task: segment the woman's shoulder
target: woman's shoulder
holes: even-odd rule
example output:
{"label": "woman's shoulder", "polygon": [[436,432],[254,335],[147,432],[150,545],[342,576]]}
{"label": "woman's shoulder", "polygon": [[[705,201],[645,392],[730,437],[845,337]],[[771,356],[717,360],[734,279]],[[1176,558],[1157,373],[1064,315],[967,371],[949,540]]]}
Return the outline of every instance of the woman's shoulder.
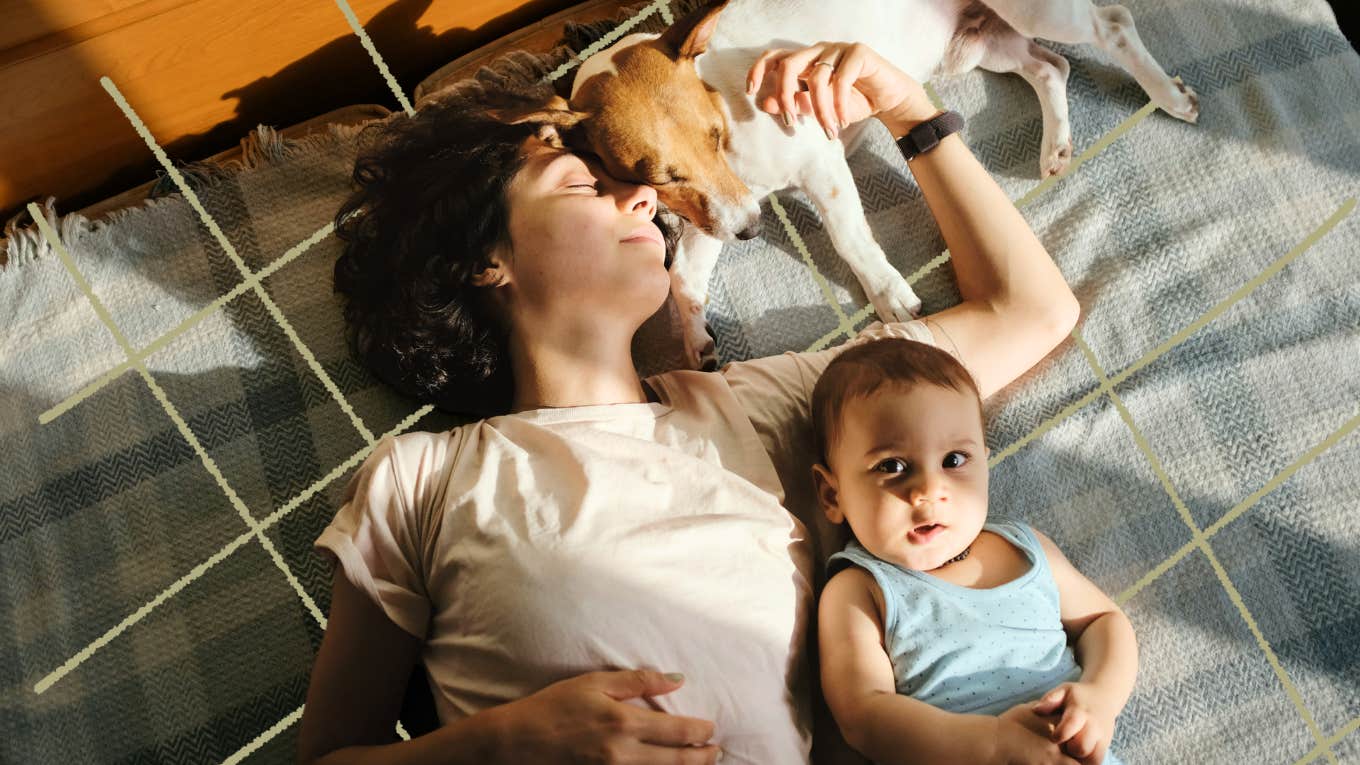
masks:
{"label": "woman's shoulder", "polygon": [[485,421],[480,420],[439,431],[412,430],[385,436],[375,446],[374,457],[390,463],[393,470],[409,485],[428,485],[435,476],[446,482],[456,471],[457,466],[466,462],[463,458],[470,451],[476,451],[480,431]]}

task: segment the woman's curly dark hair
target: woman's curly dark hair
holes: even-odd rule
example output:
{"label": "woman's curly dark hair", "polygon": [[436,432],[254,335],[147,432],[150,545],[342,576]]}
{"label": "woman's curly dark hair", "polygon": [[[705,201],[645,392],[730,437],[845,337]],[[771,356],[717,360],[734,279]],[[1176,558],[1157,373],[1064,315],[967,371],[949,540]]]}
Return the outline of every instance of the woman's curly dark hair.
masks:
{"label": "woman's curly dark hair", "polygon": [[[401,111],[361,132],[361,140],[377,139],[359,153],[352,177],[359,187],[338,210],[334,229],[345,246],[334,267],[334,290],[345,295],[346,338],[352,352],[379,378],[403,394],[451,412],[485,417],[509,412],[514,388],[508,353],[508,329],[493,311],[484,288],[472,284],[473,275],[490,266],[489,256],[496,245],[509,243],[507,186],[523,164],[523,143],[538,131],[537,123],[504,124],[488,105],[453,99],[431,102],[411,116]],[[658,214],[656,222],[666,236],[668,253],[672,252],[677,232]]]}

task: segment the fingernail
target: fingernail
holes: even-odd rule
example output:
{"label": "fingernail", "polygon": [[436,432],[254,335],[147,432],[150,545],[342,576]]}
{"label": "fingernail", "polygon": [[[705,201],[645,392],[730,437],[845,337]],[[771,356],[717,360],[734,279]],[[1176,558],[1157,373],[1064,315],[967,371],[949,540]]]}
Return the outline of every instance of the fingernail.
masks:
{"label": "fingernail", "polygon": [[826,128],[825,131],[827,136],[829,140],[833,140],[836,138],[837,132],[831,128]]}
{"label": "fingernail", "polygon": [[746,87],[746,91],[748,95],[754,94],[755,88],[755,83],[748,80]]}
{"label": "fingernail", "polygon": [[791,116],[787,111],[783,111],[782,114],[783,120],[787,128],[793,126],[793,121]]}
{"label": "fingernail", "polygon": [[844,120],[841,120],[839,124],[840,129],[845,129],[848,125],[848,121]]}
{"label": "fingernail", "polygon": [[684,675],[681,673],[667,673],[665,676],[667,679],[673,682],[682,682],[684,679]]}
{"label": "fingernail", "polygon": [[805,123],[805,115],[804,115],[800,113],[797,116],[798,122],[800,125]]}

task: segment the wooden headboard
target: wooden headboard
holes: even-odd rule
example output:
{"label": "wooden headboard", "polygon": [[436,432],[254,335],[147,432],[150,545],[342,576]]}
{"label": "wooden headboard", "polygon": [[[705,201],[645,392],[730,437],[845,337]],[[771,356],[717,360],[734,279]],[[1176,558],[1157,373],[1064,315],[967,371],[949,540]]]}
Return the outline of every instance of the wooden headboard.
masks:
{"label": "wooden headboard", "polygon": [[[100,80],[107,76],[175,164],[202,159],[233,148],[259,123],[283,128],[351,104],[380,104],[395,112],[402,107],[336,1],[257,0],[0,0],[0,145],[0,224],[30,202],[56,196],[58,213],[66,214],[156,178],[161,165]],[[396,0],[348,0],[351,9],[411,104],[415,85],[444,64],[572,5],[576,0]]]}

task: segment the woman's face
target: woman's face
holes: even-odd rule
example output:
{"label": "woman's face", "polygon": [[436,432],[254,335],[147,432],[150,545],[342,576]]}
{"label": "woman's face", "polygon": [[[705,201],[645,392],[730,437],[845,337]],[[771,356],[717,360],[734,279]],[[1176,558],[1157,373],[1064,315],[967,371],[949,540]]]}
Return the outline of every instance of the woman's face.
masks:
{"label": "woman's face", "polygon": [[586,311],[597,319],[627,318],[634,329],[660,308],[669,293],[670,281],[666,266],[666,249],[660,229],[652,222],[657,210],[657,197],[653,187],[622,182],[606,174],[595,157],[552,147],[535,138],[526,143],[527,159],[507,189],[511,253],[505,264],[512,282],[510,312],[529,322],[569,320]]}

